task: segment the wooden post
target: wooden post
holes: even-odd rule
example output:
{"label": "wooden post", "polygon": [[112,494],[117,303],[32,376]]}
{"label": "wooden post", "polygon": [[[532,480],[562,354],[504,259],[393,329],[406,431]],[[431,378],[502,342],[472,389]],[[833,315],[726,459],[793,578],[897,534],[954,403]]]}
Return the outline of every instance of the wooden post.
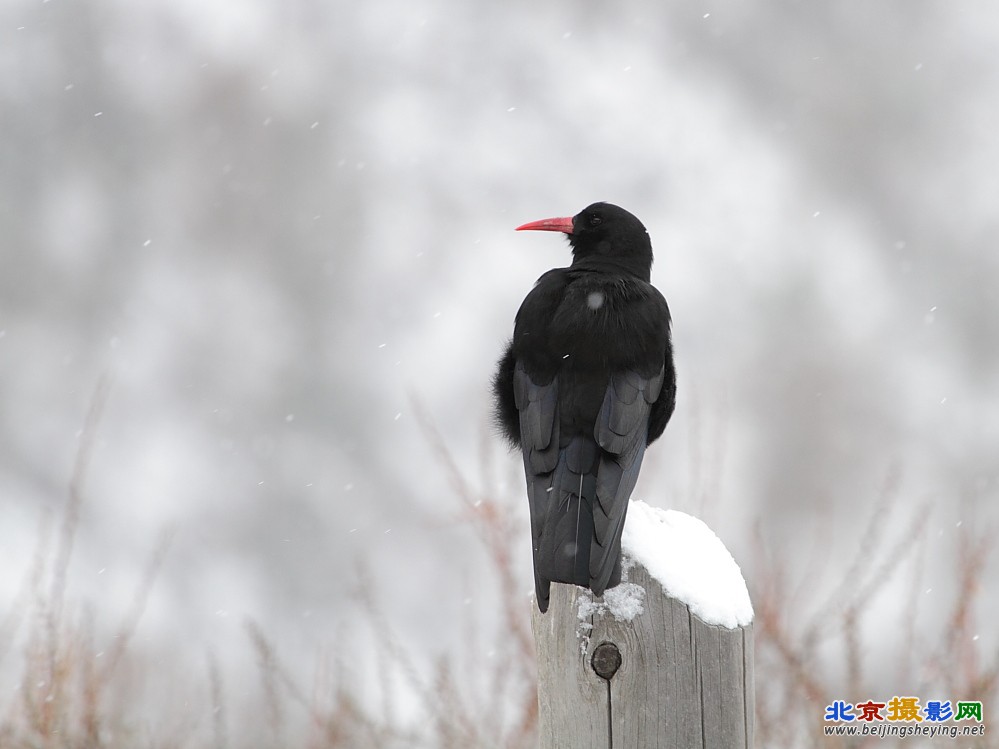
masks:
{"label": "wooden post", "polygon": [[[621,621],[586,590],[573,585],[553,584],[548,613],[542,614],[534,606],[533,627],[538,653],[540,749],[640,749],[646,747],[686,749],[747,749],[753,746],[754,718],[753,653],[752,623],[731,629],[702,622],[685,604],[669,596],[644,567],[636,563],[628,571],[626,585],[637,585],[645,591],[640,613],[630,621]],[[634,588],[628,594],[642,596]]]}

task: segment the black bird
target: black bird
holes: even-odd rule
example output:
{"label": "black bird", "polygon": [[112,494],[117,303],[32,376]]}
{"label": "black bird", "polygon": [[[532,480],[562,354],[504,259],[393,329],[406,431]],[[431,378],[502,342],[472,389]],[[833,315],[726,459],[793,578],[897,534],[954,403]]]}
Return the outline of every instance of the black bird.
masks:
{"label": "black bird", "polygon": [[574,258],[570,267],[554,269],[542,275],[517,312],[513,338],[500,361],[493,383],[497,421],[511,445],[522,449],[530,508],[537,604],[543,613],[548,609],[550,582],[572,583],[589,588],[598,596],[621,581],[620,543],[630,495],[635,485],[646,447],[661,435],[675,408],[675,380],[668,303],[649,281],[653,255],[649,235],[639,219],[620,207],[598,201],[571,218],[554,218],[524,224],[516,230],[558,231],[567,234]]}

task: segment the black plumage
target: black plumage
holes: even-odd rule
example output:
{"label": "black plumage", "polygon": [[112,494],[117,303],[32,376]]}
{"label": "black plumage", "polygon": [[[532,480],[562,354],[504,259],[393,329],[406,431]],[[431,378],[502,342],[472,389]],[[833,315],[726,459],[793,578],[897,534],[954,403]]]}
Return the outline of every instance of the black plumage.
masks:
{"label": "black plumage", "polygon": [[542,613],[548,608],[550,582],[574,583],[591,589],[598,596],[621,579],[620,542],[630,495],[636,483],[646,446],[661,435],[675,407],[675,374],[670,333],[670,313],[664,297],[649,283],[653,255],[649,235],[637,217],[612,204],[594,203],[574,217],[532,222],[517,228],[567,233],[574,257],[571,266],[545,272],[523,302],[516,316],[514,335],[500,361],[493,384],[497,420],[508,441],[522,450],[530,508],[537,602]]}

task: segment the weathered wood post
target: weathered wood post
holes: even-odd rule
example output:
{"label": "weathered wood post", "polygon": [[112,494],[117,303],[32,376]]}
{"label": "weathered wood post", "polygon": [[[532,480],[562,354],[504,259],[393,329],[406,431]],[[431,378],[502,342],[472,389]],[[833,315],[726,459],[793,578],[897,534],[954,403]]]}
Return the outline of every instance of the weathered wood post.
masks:
{"label": "weathered wood post", "polygon": [[622,543],[626,561],[626,581],[596,600],[588,590],[571,585],[553,584],[548,613],[540,614],[534,606],[533,627],[538,654],[540,749],[643,749],[647,747],[686,749],[748,749],[753,746],[754,710],[752,610],[740,570],[719,539],[702,522],[682,513],[658,510],[638,501],[631,504]]}

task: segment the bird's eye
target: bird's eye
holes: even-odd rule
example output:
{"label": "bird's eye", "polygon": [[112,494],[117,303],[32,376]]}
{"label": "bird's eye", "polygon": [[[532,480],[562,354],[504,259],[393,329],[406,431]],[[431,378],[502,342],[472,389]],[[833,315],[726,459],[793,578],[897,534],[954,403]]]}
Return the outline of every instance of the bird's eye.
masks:
{"label": "bird's eye", "polygon": [[588,222],[590,227],[596,227],[602,223],[602,218],[598,215],[594,215],[590,217]]}

